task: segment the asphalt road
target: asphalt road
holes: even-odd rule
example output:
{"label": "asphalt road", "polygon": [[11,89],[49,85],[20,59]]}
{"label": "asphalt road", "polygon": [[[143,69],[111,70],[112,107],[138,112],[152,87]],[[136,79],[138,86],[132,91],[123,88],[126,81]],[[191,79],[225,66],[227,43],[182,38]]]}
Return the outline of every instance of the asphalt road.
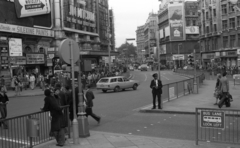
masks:
{"label": "asphalt road", "polygon": [[[127,134],[134,134],[148,136],[165,137],[172,138],[189,139],[194,140],[194,116],[188,115],[182,115],[162,114],[149,114],[139,113],[138,110],[143,107],[151,105],[152,99],[150,86],[150,82],[152,78],[153,71],[142,72],[140,71],[132,71],[133,77],[132,79],[138,80],[141,82],[139,87],[135,91],[131,89],[120,92],[110,92],[104,93],[100,90],[93,90],[96,97],[94,101],[94,106],[93,111],[98,115],[102,116],[101,124],[97,126],[97,122],[90,117],[89,118],[89,129],[99,131],[113,132]],[[16,116],[38,111],[39,111],[39,108],[43,106],[43,102],[44,96],[37,96],[35,97],[31,97],[11,98],[10,103],[8,106],[8,117]],[[186,79],[186,77],[179,76],[174,74],[170,71],[161,71],[161,79],[163,84],[167,84]],[[188,134],[183,135],[187,130]]]}

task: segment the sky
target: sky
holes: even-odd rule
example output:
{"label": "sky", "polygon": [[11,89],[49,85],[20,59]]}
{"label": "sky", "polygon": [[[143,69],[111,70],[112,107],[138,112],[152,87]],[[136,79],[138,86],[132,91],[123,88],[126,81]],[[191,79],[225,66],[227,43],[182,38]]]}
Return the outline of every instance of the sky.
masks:
{"label": "sky", "polygon": [[[115,31],[116,49],[120,46],[125,43],[127,38],[135,38],[136,40],[136,31],[138,26],[140,26],[144,25],[148,17],[149,13],[153,12],[156,13],[158,12],[160,3],[159,0],[109,0],[109,8],[112,8],[114,13],[115,21]],[[136,41],[128,41],[128,43],[132,43],[136,46]],[[194,0],[188,0],[191,1],[196,1]]]}

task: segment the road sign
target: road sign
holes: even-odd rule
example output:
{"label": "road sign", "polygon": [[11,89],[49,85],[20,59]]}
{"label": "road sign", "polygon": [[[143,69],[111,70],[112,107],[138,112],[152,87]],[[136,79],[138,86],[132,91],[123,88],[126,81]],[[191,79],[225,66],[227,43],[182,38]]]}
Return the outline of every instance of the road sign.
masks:
{"label": "road sign", "polygon": [[221,111],[201,111],[201,118],[200,122],[201,122],[200,124],[202,128],[211,128],[224,129],[225,127],[225,113]]}
{"label": "road sign", "polygon": [[67,39],[63,40],[60,44],[58,53],[60,58],[65,62],[68,64],[71,64],[71,49],[72,47],[73,57],[73,62],[76,63],[78,61],[80,52],[78,44],[74,40],[70,39]]}

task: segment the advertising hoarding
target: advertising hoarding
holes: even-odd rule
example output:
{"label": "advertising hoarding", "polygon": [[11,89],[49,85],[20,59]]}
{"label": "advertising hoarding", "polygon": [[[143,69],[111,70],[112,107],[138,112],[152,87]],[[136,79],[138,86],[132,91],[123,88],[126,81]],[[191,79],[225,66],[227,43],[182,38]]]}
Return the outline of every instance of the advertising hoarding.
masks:
{"label": "advertising hoarding", "polygon": [[199,27],[197,26],[186,26],[185,29],[186,34],[199,34]]}
{"label": "advertising hoarding", "polygon": [[17,17],[20,18],[26,17],[33,16],[41,15],[50,13],[51,12],[51,8],[50,5],[49,0],[14,0],[16,11]]}
{"label": "advertising hoarding", "polygon": [[184,18],[183,3],[175,3],[171,4],[171,2],[168,6],[168,15],[169,19],[170,35],[170,41],[180,41],[184,40],[184,31],[185,33],[184,26]]}
{"label": "advertising hoarding", "polygon": [[9,56],[22,56],[22,39],[18,38],[9,38]]}

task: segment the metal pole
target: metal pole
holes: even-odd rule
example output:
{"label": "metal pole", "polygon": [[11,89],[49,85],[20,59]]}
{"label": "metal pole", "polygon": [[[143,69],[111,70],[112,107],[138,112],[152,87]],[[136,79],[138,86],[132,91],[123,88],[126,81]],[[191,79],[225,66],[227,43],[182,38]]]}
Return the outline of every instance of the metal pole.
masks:
{"label": "metal pole", "polygon": [[73,127],[73,143],[75,144],[79,144],[79,139],[78,134],[79,136],[78,129],[78,123],[76,113],[76,104],[75,89],[74,80],[75,82],[74,71],[74,61],[73,56],[74,58],[73,54],[72,41],[69,42],[70,52],[70,57],[71,67],[72,83],[72,88],[73,104],[73,112],[74,118],[72,123]]}
{"label": "metal pole", "polygon": [[195,93],[198,93],[198,89],[196,77],[196,51],[194,48],[194,54],[193,52],[194,60],[194,89]]}
{"label": "metal pole", "polygon": [[110,41],[110,37],[109,37],[108,50],[108,54],[109,58],[108,56],[109,60],[109,72],[111,72],[111,54]]}
{"label": "metal pole", "polygon": [[79,126],[79,137],[89,137],[90,135],[89,130],[87,117],[84,115],[86,114],[85,111],[84,102],[83,95],[82,91],[83,91],[81,79],[82,79],[81,76],[81,56],[80,54],[78,64],[79,68],[78,83],[78,87],[79,91],[78,95],[79,101],[79,106],[80,106],[79,108],[80,112],[78,113],[79,117],[78,116]]}
{"label": "metal pole", "polygon": [[[180,59],[178,57],[178,65],[180,69]],[[179,43],[178,46],[178,56],[180,54],[179,51]]]}
{"label": "metal pole", "polygon": [[160,48],[159,35],[159,31],[156,31],[156,35],[157,43],[156,42],[157,46],[157,54],[158,68],[158,72],[159,80],[161,80],[160,69],[160,51],[159,53]]}

